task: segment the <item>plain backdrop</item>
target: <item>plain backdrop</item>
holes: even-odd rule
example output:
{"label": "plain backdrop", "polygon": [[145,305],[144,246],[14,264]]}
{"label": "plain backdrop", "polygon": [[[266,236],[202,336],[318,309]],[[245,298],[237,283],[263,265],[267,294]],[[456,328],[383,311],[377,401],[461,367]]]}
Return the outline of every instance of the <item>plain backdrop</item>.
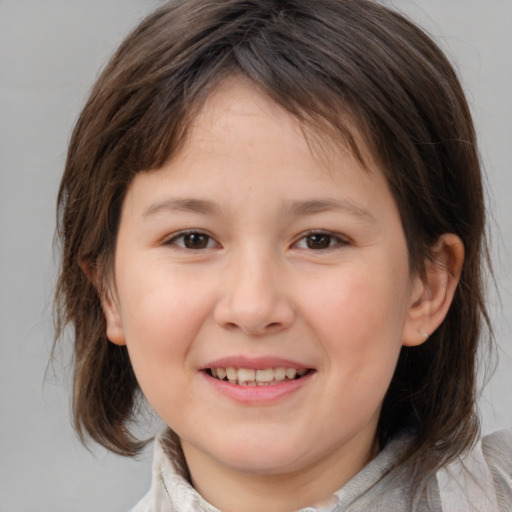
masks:
{"label": "plain backdrop", "polygon": [[[150,449],[136,461],[120,458],[97,448],[87,451],[77,440],[69,421],[69,374],[64,353],[53,369],[46,370],[53,336],[51,306],[56,264],[52,248],[56,195],[70,131],[98,71],[130,28],[162,1],[158,0],[0,0],[0,437],[0,512],[119,512],[129,509],[148,489],[150,477]],[[491,308],[501,349],[500,364],[481,401],[484,432],[512,425],[512,350],[510,318],[512,307],[511,257],[512,253],[512,137],[512,0],[396,0],[391,3],[412,17],[432,34],[453,60],[466,88],[479,133],[488,183],[494,258],[501,300],[493,293]]]}

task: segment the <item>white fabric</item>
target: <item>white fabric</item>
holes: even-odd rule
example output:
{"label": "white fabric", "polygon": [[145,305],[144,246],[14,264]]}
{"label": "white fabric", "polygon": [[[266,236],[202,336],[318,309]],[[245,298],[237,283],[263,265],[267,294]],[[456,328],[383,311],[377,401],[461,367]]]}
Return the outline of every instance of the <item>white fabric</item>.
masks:
{"label": "white fabric", "polygon": [[[411,436],[403,436],[391,441],[377,457],[343,487],[334,494],[332,502],[319,508],[307,507],[297,512],[322,512],[326,511],[338,512],[512,512],[512,430],[505,430],[487,437],[468,454],[437,473],[436,477],[428,481],[426,492],[418,498],[411,494],[412,474],[407,466],[396,467],[396,462],[410,444]],[[152,487],[148,493],[131,512],[221,512],[206,502],[181,474],[183,469],[164,447],[163,435],[155,441]]]}
{"label": "white fabric", "polygon": [[492,476],[484,458],[480,443],[466,457],[458,459],[437,473],[441,503],[443,512],[499,512],[495,488]]}

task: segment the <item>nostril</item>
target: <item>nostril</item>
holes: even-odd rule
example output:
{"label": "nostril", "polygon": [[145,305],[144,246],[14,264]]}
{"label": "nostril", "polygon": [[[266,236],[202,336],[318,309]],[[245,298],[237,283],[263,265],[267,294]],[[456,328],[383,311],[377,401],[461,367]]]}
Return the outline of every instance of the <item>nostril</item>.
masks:
{"label": "nostril", "polygon": [[239,330],[247,334],[258,336],[265,334],[276,333],[288,327],[293,323],[294,315],[294,311],[290,303],[286,300],[264,300],[258,297],[226,297],[219,301],[215,308],[214,317],[216,324],[221,326],[228,331],[234,332]]}
{"label": "nostril", "polygon": [[270,332],[275,331],[280,329],[282,324],[279,322],[272,322],[266,325],[260,326],[254,325],[250,325],[238,324],[234,322],[226,322],[223,327],[231,331],[240,329],[248,333],[264,334],[266,332]]}

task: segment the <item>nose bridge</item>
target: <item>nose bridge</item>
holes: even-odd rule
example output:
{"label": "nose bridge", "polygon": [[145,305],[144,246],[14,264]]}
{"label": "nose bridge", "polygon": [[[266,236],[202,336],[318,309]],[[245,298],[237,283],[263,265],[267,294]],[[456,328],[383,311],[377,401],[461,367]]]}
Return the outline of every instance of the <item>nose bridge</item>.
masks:
{"label": "nose bridge", "polygon": [[269,248],[241,247],[231,255],[227,264],[228,268],[224,287],[224,293],[217,307],[216,314],[217,322],[225,327],[232,329],[236,328],[253,335],[260,335],[281,330],[289,326],[293,319],[293,307],[283,285],[283,266],[279,257]]}
{"label": "nose bridge", "polygon": [[237,302],[237,307],[250,309],[258,306],[262,307],[271,303],[275,300],[277,292],[277,284],[275,280],[277,263],[268,250],[252,250],[245,248],[238,257],[233,259],[233,265],[232,300]]}

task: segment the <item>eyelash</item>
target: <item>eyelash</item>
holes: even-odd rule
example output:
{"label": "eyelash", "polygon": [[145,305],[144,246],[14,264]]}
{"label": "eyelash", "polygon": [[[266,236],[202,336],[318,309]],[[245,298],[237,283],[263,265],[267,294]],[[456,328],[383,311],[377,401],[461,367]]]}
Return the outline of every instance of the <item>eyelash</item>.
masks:
{"label": "eyelash", "polygon": [[[338,234],[326,231],[318,230],[316,231],[311,231],[304,234],[293,244],[295,248],[302,249],[317,251],[324,251],[347,245],[349,244],[349,241],[344,237]],[[318,237],[321,239],[318,241],[322,246],[321,242],[325,242],[325,239],[327,239],[328,246],[314,247],[307,246],[309,240],[313,239],[314,237]],[[306,246],[300,248],[300,243],[304,241]],[[320,238],[325,238],[323,240]]]}
{"label": "eyelash", "polygon": [[[220,245],[209,234],[199,230],[186,230],[173,235],[173,236],[165,241],[163,245],[172,245],[176,246],[181,249],[186,250],[201,250],[210,249],[214,247]],[[187,240],[192,241],[194,236],[196,236],[200,239],[206,240],[206,245],[197,247],[187,246],[187,242],[186,237],[191,237]],[[177,243],[181,239],[183,243]]]}
{"label": "eyelash", "polygon": [[[349,244],[349,242],[346,238],[331,232],[318,230],[305,233],[293,244],[294,248],[318,251],[324,251]],[[173,245],[184,250],[202,250],[214,248],[219,245],[210,234],[198,230],[188,230],[177,233],[165,241],[164,245]],[[308,242],[316,243],[317,247],[308,246]],[[194,238],[197,237],[198,245],[194,246]],[[301,242],[306,245],[301,247]],[[181,244],[177,242],[181,240]],[[316,236],[317,240],[314,240]]]}

